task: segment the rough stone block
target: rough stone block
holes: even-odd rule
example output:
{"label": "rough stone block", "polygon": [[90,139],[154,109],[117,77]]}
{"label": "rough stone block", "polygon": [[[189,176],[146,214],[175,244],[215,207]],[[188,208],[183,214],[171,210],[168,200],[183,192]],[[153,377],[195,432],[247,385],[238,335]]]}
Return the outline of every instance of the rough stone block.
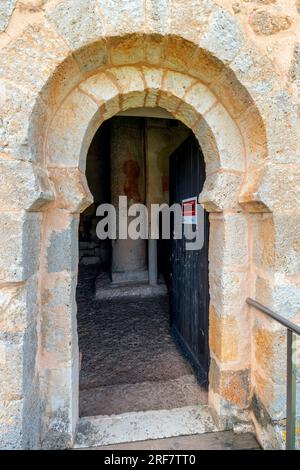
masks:
{"label": "rough stone block", "polygon": [[272,270],[275,265],[275,247],[274,243],[275,239],[274,223],[273,219],[272,214],[256,214],[251,217],[253,229],[253,260],[256,266],[261,269],[266,270]]}
{"label": "rough stone block", "polygon": [[42,361],[45,368],[61,368],[69,366],[76,360],[78,344],[77,339],[76,304],[75,296],[77,276],[73,273],[64,272],[47,274],[44,280],[43,303],[43,321],[41,334],[42,338],[42,346],[43,350]]}
{"label": "rough stone block", "polygon": [[[255,48],[255,47],[247,42],[243,44],[237,56],[233,60],[230,65],[230,67],[233,71],[236,77],[249,92],[257,105],[264,102],[267,94],[271,92],[276,82],[276,78],[274,72],[273,65],[270,58],[265,55],[260,54]],[[267,119],[269,117],[267,114],[262,116],[262,117]]]}
{"label": "rough stone block", "polygon": [[206,49],[221,60],[225,62],[231,62],[240,50],[242,45],[242,35],[236,19],[230,15],[230,13],[220,8],[217,8],[210,19],[208,27],[204,35],[200,38],[200,46]]}
{"label": "rough stone block", "polygon": [[239,208],[237,200],[241,182],[242,176],[237,173],[228,172],[217,172],[211,175],[208,175],[205,181],[203,189],[199,197],[199,202],[204,205],[205,209],[210,212],[219,212],[226,209],[235,210]]}
{"label": "rough stone block", "polygon": [[200,115],[205,115],[216,102],[216,98],[207,88],[207,87],[199,83],[197,83],[188,90],[187,91],[182,104],[178,112],[179,118],[183,120],[189,127],[193,127],[195,123],[199,120]]}
{"label": "rough stone block", "polygon": [[237,118],[237,123],[241,132],[243,139],[247,161],[247,165],[249,170],[257,171],[257,166],[265,163],[268,157],[267,138],[264,123],[255,106],[254,105]]}
{"label": "rough stone block", "polygon": [[168,30],[169,5],[169,0],[146,0],[146,12],[147,26],[150,30],[152,32],[160,34],[166,33]]}
{"label": "rough stone block", "polygon": [[55,204],[57,208],[64,209],[73,213],[79,213],[86,209],[93,201],[93,197],[88,187],[86,177],[78,168],[50,168],[49,174],[56,193],[56,199]]}
{"label": "rough stone block", "polygon": [[206,176],[207,176],[219,169],[220,165],[219,156],[217,145],[214,134],[208,125],[204,118],[199,121],[194,129],[195,135],[199,143],[204,156],[205,162]]}
{"label": "rough stone block", "polygon": [[10,83],[6,82],[2,79],[0,82],[0,105],[1,109],[0,144],[0,152],[7,154],[12,157],[22,160],[34,160],[33,156],[30,151],[30,144],[28,140],[30,129],[30,112],[33,112],[35,100],[31,93],[22,90]]}
{"label": "rough stone block", "polygon": [[210,245],[209,249],[210,253],[210,259],[220,266],[228,266],[233,265],[247,267],[249,254],[248,235],[248,223],[246,217],[242,214],[232,214],[228,215],[224,215],[222,218],[211,217],[210,222]]}
{"label": "rough stone block", "polygon": [[225,363],[239,360],[239,350],[240,332],[238,323],[236,317],[232,315],[223,316],[218,314],[212,304],[210,305],[209,324],[210,351],[217,357],[218,361]]}
{"label": "rough stone block", "polygon": [[212,359],[210,369],[210,386],[213,392],[217,394],[229,403],[236,405],[241,408],[247,408],[250,403],[250,372],[248,368],[239,370],[223,370],[214,359]]}
{"label": "rough stone block", "polygon": [[285,165],[279,164],[266,164],[262,173],[254,186],[255,193],[257,193],[256,198],[261,201],[264,205],[272,211],[284,212],[290,210],[298,210],[300,202],[300,165],[298,164]]}
{"label": "rough stone block", "polygon": [[98,6],[97,0],[68,0],[57,4],[47,12],[47,18],[52,25],[56,28],[59,33],[65,40],[72,50],[79,48],[98,39],[103,35],[104,30],[103,21],[100,16],[97,6]]}
{"label": "rough stone block", "polygon": [[11,16],[15,7],[16,3],[17,0],[2,0],[0,7],[0,32],[4,32],[5,31],[8,24]]}
{"label": "rough stone block", "polygon": [[284,278],[281,273],[273,275],[270,280],[270,276],[263,277],[263,276],[257,276],[256,283],[255,294],[258,301],[285,317],[297,322],[297,316],[300,310],[300,289],[296,281],[295,283],[287,278]]}
{"label": "rough stone block", "polygon": [[274,227],[274,233],[273,237],[274,249],[275,267],[277,272],[281,272],[287,275],[297,275],[300,270],[300,212],[283,212],[281,213],[274,213],[273,219]]}
{"label": "rough stone block", "polygon": [[46,173],[29,163],[21,162],[10,160],[0,160],[0,202],[1,210],[7,211],[12,210],[30,210],[34,211],[39,210],[48,202],[54,199],[54,196],[50,187]]}
{"label": "rough stone block", "polygon": [[[181,99],[186,95],[186,100],[189,95],[188,91],[197,81],[191,77],[178,73],[171,71],[167,71],[164,76],[163,81],[163,87],[165,91]],[[198,94],[203,94],[205,87],[201,87],[200,91],[196,90],[191,98],[192,101],[196,99],[194,98],[200,95]]]}
{"label": "rough stone block", "polygon": [[47,144],[47,153],[50,166],[61,167],[59,166],[74,167],[79,166],[82,171],[85,171],[85,165],[87,152],[93,136],[99,125],[99,118],[98,105],[90,98],[76,89],[67,98],[64,106],[57,112],[55,121],[50,128]]}
{"label": "rough stone block", "polygon": [[163,70],[154,68],[143,67],[142,69],[144,78],[146,85],[146,90],[145,107],[155,107],[157,103],[162,81],[163,74]]}
{"label": "rough stone block", "polygon": [[169,33],[181,36],[191,41],[198,42],[199,40],[199,35],[206,30],[209,18],[215,7],[214,3],[210,0],[191,0],[187,2],[184,0],[171,0],[169,8]]}
{"label": "rough stone block", "polygon": [[42,425],[41,440],[42,449],[64,449],[72,447],[79,416],[78,415],[79,404],[78,399],[79,383],[78,354],[77,341],[74,350],[72,365],[67,367],[61,366],[58,368],[51,368],[51,363],[48,363],[44,369],[45,379],[47,386],[45,392],[46,407]]}
{"label": "rough stone block", "polygon": [[0,333],[12,333],[21,332],[33,322],[37,315],[38,306],[37,291],[37,276],[33,276],[24,283],[0,286]]}
{"label": "rough stone block", "polygon": [[235,312],[241,312],[247,308],[245,302],[248,291],[248,276],[247,272],[237,271],[232,271],[229,269],[211,266],[209,274],[210,292],[211,303],[214,305],[219,313],[224,315],[231,314]]}
{"label": "rough stone block", "polygon": [[4,450],[15,450],[22,449],[23,445],[22,438],[22,431],[23,399],[19,400],[6,402],[0,402],[0,448]]}
{"label": "rough stone block", "polygon": [[218,149],[221,168],[234,170],[237,171],[243,171],[245,168],[245,161],[244,146],[240,132],[236,124],[226,110],[221,104],[218,104],[211,108],[205,115],[205,119],[212,132],[213,132]]}
{"label": "rough stone block", "polygon": [[281,31],[284,31],[290,28],[292,24],[292,19],[287,16],[273,14],[270,12],[260,9],[262,10],[254,10],[250,16],[249,23],[253,30],[257,35],[269,36],[277,33]]}
{"label": "rough stone block", "polygon": [[47,260],[48,272],[52,273],[64,271],[76,271],[78,263],[78,230],[79,216],[70,214],[63,210],[56,210],[47,215],[47,221],[53,221],[51,228],[47,232]]}
{"label": "rough stone block", "polygon": [[131,108],[137,107],[141,107],[144,105],[145,91],[145,85],[143,80],[143,76],[141,70],[135,67],[125,66],[127,67],[115,68],[111,68],[109,73],[113,76],[120,91],[121,97],[121,109],[124,110]]}
{"label": "rough stone block", "polygon": [[41,215],[37,213],[14,212],[8,213],[2,212],[0,215],[0,230],[1,246],[2,250],[0,260],[0,282],[18,282],[26,280],[36,272],[38,267],[40,250],[40,237]]}
{"label": "rough stone block", "polygon": [[0,375],[1,386],[0,395],[0,401],[6,402],[20,400],[30,392],[30,388],[35,374],[35,364],[37,349],[37,335],[35,322],[23,332],[13,333],[0,333],[0,349],[2,352],[1,356]]}
{"label": "rough stone block", "polygon": [[299,123],[298,106],[294,96],[287,89],[281,89],[268,96],[260,105],[260,110],[263,115],[268,117],[265,120],[269,152],[269,156],[272,161],[276,163],[300,163],[300,138]]}
{"label": "rough stone block", "polygon": [[141,41],[144,41],[144,39],[141,40],[141,36],[137,34],[132,34],[125,37],[114,37],[110,38],[109,47],[109,55],[111,64],[116,66],[123,65],[134,65],[145,62],[145,56],[144,43],[142,48],[141,46]]}
{"label": "rough stone block", "polygon": [[111,36],[119,36],[140,31],[144,29],[145,25],[145,11],[144,0],[135,0],[135,3],[130,0],[124,0],[121,2],[117,0],[98,0],[100,11],[105,17],[106,31],[106,35]]}
{"label": "rough stone block", "polygon": [[8,79],[22,88],[39,91],[51,76],[58,64],[62,62],[68,54],[68,50],[64,40],[57,35],[50,27],[46,26],[42,23],[36,23],[27,27],[21,35],[9,43],[7,47],[3,49],[0,54],[0,76]]}

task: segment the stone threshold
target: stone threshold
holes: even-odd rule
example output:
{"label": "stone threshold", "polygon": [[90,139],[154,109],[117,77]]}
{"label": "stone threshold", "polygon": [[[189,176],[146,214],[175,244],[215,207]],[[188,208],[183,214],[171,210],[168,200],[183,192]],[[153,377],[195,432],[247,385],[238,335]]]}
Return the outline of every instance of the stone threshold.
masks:
{"label": "stone threshold", "polygon": [[108,416],[103,415],[80,418],[77,431],[74,448],[86,448],[116,444],[166,438],[208,433],[218,431],[211,414],[207,405],[195,405],[167,410],[155,410],[140,412],[132,412]]}

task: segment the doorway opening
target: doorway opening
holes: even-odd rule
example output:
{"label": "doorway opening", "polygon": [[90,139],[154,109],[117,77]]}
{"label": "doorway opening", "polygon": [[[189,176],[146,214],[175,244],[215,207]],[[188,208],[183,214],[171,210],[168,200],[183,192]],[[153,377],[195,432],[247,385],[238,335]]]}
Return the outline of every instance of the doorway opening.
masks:
{"label": "doorway opening", "polygon": [[79,269],[77,291],[77,311],[80,358],[80,379],[79,410],[80,416],[110,415],[149,410],[165,410],[193,405],[207,405],[207,396],[209,359],[208,342],[208,218],[205,219],[205,243],[201,249],[188,252],[184,250],[184,240],[174,240],[171,229],[171,239],[163,239],[161,232],[158,240],[130,239],[111,239],[100,240],[97,234],[97,225],[101,219],[96,212],[100,204],[118,206],[119,196],[126,196],[129,207],[138,202],[144,205],[181,203],[187,198],[199,196],[205,177],[205,164],[200,148],[191,131],[179,121],[159,109],[152,109],[151,114],[146,110],[139,112],[131,110],[114,117],[102,124],[96,133],[88,151],[86,170],[87,181],[95,202],[81,214],[79,229]]}

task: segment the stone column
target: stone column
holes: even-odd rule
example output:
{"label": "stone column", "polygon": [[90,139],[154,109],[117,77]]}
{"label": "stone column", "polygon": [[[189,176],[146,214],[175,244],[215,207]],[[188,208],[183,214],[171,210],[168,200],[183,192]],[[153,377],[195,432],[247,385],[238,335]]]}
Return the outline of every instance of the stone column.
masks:
{"label": "stone column", "polygon": [[[119,196],[127,196],[128,209],[133,203],[145,203],[145,173],[144,150],[144,121],[139,118],[117,117],[111,122],[111,200],[116,209],[118,217],[118,213]],[[112,248],[112,283],[141,282],[148,282],[146,240],[118,239],[119,233],[117,231],[117,240],[113,241]],[[128,218],[128,225],[130,222],[130,218]]]}

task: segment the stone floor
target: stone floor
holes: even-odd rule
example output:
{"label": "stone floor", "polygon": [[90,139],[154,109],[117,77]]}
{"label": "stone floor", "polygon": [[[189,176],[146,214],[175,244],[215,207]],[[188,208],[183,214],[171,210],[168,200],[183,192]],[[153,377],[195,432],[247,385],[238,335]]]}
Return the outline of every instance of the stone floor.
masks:
{"label": "stone floor", "polygon": [[94,289],[97,272],[94,267],[80,267],[77,293],[79,346],[82,357],[80,377],[80,416],[111,415],[135,411],[170,409],[207,403],[207,392],[198,385],[190,366],[181,355],[169,334],[168,299],[166,295],[145,298],[134,296],[101,301],[95,298]]}

